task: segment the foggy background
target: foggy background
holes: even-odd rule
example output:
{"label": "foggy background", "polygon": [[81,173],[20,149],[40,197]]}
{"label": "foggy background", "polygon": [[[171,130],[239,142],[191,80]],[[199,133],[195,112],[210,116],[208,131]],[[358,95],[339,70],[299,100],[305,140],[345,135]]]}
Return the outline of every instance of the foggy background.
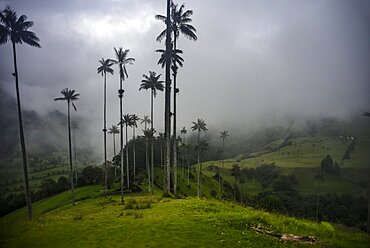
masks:
{"label": "foggy background", "polygon": [[[342,119],[370,110],[370,1],[257,1],[222,1],[205,1],[187,0],[184,8],[194,10],[192,25],[197,29],[198,41],[194,42],[180,36],[177,47],[183,50],[184,66],[178,73],[178,129],[185,125],[189,131],[192,121],[202,117],[212,129],[225,129],[247,131],[260,127],[288,123],[292,120],[300,120],[325,117],[336,117]],[[78,111],[71,114],[85,119],[86,126],[81,127],[90,134],[87,138],[100,149],[103,143],[103,78],[97,71],[100,59],[114,58],[113,47],[130,49],[129,56],[136,59],[135,65],[127,65],[129,77],[124,83],[124,113],[150,115],[150,91],[138,91],[143,75],[151,70],[164,74],[163,69],[157,65],[159,54],[153,51],[164,47],[164,43],[155,42],[155,38],[165,28],[164,24],[153,17],[157,14],[165,14],[166,0],[124,0],[66,0],[62,1],[52,0],[0,0],[0,10],[9,5],[17,11],[18,15],[24,14],[35,23],[31,29],[40,38],[41,50],[27,45],[17,45],[18,66],[23,108],[36,111],[43,116],[56,109],[66,114],[66,103],[54,102],[54,98],[61,96],[60,91],[64,88],[74,89],[82,95],[76,103]],[[11,43],[0,46],[0,82],[3,89],[15,97],[14,79],[11,74],[14,70]],[[116,66],[115,75],[107,75],[108,127],[119,122],[119,100],[118,96],[119,80]],[[162,133],[164,125],[164,93],[158,92],[154,105],[154,127]],[[112,145],[108,136],[108,148]]]}

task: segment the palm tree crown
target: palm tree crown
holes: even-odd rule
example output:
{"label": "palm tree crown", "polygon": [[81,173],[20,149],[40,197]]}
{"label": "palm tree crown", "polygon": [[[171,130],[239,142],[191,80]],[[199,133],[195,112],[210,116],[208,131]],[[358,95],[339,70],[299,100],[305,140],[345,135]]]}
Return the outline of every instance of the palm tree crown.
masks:
{"label": "palm tree crown", "polygon": [[119,130],[117,126],[115,125],[111,125],[113,126],[109,128],[108,133],[111,134],[119,134],[120,131]]}
{"label": "palm tree crown", "polygon": [[[174,4],[171,0],[171,12],[170,19],[171,23],[170,23],[172,31],[174,34],[175,38],[179,36],[180,32],[190,39],[196,41],[197,39],[196,33],[196,29],[190,24],[189,23],[193,20],[189,17],[193,14],[193,10],[186,10],[184,13],[184,9],[185,7],[183,3],[178,9],[178,4]],[[166,29],[160,33],[156,39],[157,41],[161,41],[166,35]],[[160,20],[166,23],[166,17],[162,15],[155,15],[156,19]]]}
{"label": "palm tree crown", "polygon": [[153,93],[153,96],[156,97],[157,91],[157,90],[162,91],[164,91],[164,81],[160,80],[159,79],[161,75],[162,74],[156,75],[156,72],[150,71],[149,72],[149,76],[148,76],[144,74],[143,77],[144,78],[141,82],[143,83],[140,86],[139,90],[145,89],[146,90],[151,89]]}
{"label": "palm tree crown", "polygon": [[221,134],[220,139],[225,140],[230,136],[228,132],[228,131],[225,130],[219,133]]}
{"label": "palm tree crown", "polygon": [[195,131],[202,132],[200,131],[206,132],[209,130],[207,129],[205,121],[202,119],[198,119],[197,122],[192,122],[194,125],[191,127],[193,131]]}
{"label": "palm tree crown", "polygon": [[180,132],[182,133],[180,134],[186,134],[187,132],[186,128],[187,127],[183,126]]}
{"label": "palm tree crown", "polygon": [[144,117],[142,118],[140,123],[143,124],[144,123],[145,127],[146,125],[151,123],[151,121],[149,117],[150,116],[144,115]]}
{"label": "palm tree crown", "polygon": [[141,119],[137,116],[139,115],[133,114],[131,116],[132,126],[136,128],[137,126],[137,122]]}
{"label": "palm tree crown", "polygon": [[39,38],[33,32],[27,30],[34,25],[32,21],[27,21],[27,16],[21,15],[18,19],[16,12],[9,7],[8,7],[0,13],[0,20],[3,24],[0,24],[0,44],[5,44],[8,40],[9,37],[13,44],[17,43],[22,44],[23,42],[34,47],[41,47],[39,43],[38,44]]}
{"label": "palm tree crown", "polygon": [[102,59],[98,61],[101,63],[101,66],[97,68],[97,72],[103,76],[105,75],[103,74],[109,73],[113,75],[114,71],[111,67],[113,66],[113,62],[109,59],[105,60],[104,59],[103,57]]}
{"label": "palm tree crown", "polygon": [[115,47],[114,49],[116,57],[116,59],[109,59],[109,61],[115,64],[117,64],[119,65],[119,69],[120,76],[124,81],[128,76],[128,74],[126,69],[126,65],[129,64],[134,64],[132,63],[136,60],[134,58],[128,57],[129,49],[123,50],[123,48],[121,47],[117,50]]}
{"label": "palm tree crown", "polygon": [[67,88],[66,88],[62,90],[61,93],[64,97],[58,98],[53,99],[56,101],[61,100],[65,100],[69,103],[71,102],[73,107],[77,112],[77,109],[73,102],[74,101],[80,99],[77,97],[81,95],[80,94],[76,94],[75,91],[76,90],[70,90]]}
{"label": "palm tree crown", "polygon": [[172,66],[173,65],[178,64],[181,68],[183,65],[184,60],[180,55],[178,55],[183,53],[183,51],[179,49],[173,49],[173,45],[171,43],[171,52],[169,53],[165,52],[167,51],[163,49],[158,49],[155,51],[161,53],[160,59],[159,59],[157,64],[161,65],[163,69],[165,65],[167,57],[170,56]]}

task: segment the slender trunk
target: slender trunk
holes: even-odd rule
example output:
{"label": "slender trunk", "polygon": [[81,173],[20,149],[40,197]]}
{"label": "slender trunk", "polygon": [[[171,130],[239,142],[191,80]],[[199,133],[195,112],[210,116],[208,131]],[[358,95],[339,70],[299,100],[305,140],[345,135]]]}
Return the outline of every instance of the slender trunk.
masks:
{"label": "slender trunk", "polygon": [[[115,133],[113,133],[113,142],[114,156],[113,158],[117,157],[116,156],[116,149],[115,142],[116,144],[115,139]],[[114,165],[114,178],[115,180],[113,181],[116,181],[117,174],[116,165]]]}
{"label": "slender trunk", "polygon": [[16,56],[16,49],[14,41],[12,44],[13,48],[14,68],[16,88],[17,104],[18,110],[19,130],[21,146],[22,156],[23,162],[23,166],[25,181],[25,190],[26,202],[28,210],[28,215],[31,220],[32,218],[32,207],[30,191],[29,179],[28,170],[27,151],[26,150],[24,133],[23,129],[22,110],[21,111],[20,95],[18,79],[17,63]]}
{"label": "slender trunk", "polygon": [[[177,90],[176,86],[177,74],[176,62],[174,62],[175,71],[174,72],[174,82],[173,105],[173,112],[174,110],[173,117],[173,171],[174,169],[173,174],[174,182],[173,189],[175,195],[177,192],[177,144],[176,139],[177,135],[176,124],[176,117],[177,119],[176,112],[176,98]],[[174,37],[174,50],[176,50],[176,43],[177,37],[175,32]]]}
{"label": "slender trunk", "polygon": [[201,196],[201,173],[200,156],[200,131],[198,131],[198,149],[197,164],[199,165],[198,174],[198,188],[197,195],[199,199]]}
{"label": "slender trunk", "polygon": [[234,201],[236,201],[236,190],[237,192],[236,188],[237,190],[237,186],[236,182],[237,180],[235,175],[234,178]]}
{"label": "slender trunk", "polygon": [[221,201],[222,189],[222,182],[223,184],[221,177],[221,172],[224,167],[224,150],[225,140],[226,139],[222,138],[222,167],[219,173],[219,198]]}
{"label": "slender trunk", "polygon": [[72,204],[75,205],[74,185],[73,174],[72,154],[71,136],[70,113],[70,105],[71,103],[69,99],[68,102],[68,128],[69,146],[69,153],[70,171],[71,188],[72,192]]}
{"label": "slender trunk", "polygon": [[108,178],[107,180],[108,176],[107,161],[106,144],[106,130],[107,132],[106,125],[106,74],[104,71],[104,126],[103,130],[104,134],[104,158],[105,176],[105,198],[107,194]]}
{"label": "slender trunk", "polygon": [[[146,168],[148,179],[148,191],[150,194],[151,190],[151,177],[149,161],[148,150],[148,140],[146,135],[145,140],[145,154]],[[145,125],[144,130],[147,131],[147,124],[145,121],[144,125],[144,127]]]}
{"label": "slender trunk", "polygon": [[188,186],[190,186],[190,168],[189,153],[188,148],[186,148],[187,158],[187,176]]}
{"label": "slender trunk", "polygon": [[133,182],[135,182],[136,172],[136,149],[135,145],[136,141],[135,130],[135,125],[137,124],[134,124],[133,129],[133,164],[134,162],[133,169]]}
{"label": "slender trunk", "polygon": [[128,149],[129,151],[128,144],[128,125],[126,122],[126,130],[125,128],[126,134],[126,167],[127,185],[127,189],[131,188],[130,187],[129,172],[129,154]]}
{"label": "slender trunk", "polygon": [[153,90],[151,90],[151,133],[152,131],[151,140],[151,181],[152,191],[154,188],[154,146],[153,142],[154,134],[153,123],[154,123],[153,106]]}
{"label": "slender trunk", "polygon": [[122,85],[122,78],[120,75],[120,88],[119,92],[120,104],[120,151],[121,169],[121,202],[124,203],[123,188],[124,185],[123,166],[124,161],[123,152],[123,112],[122,99],[124,91],[123,92]]}
{"label": "slender trunk", "polygon": [[73,144],[74,156],[74,166],[75,176],[76,184],[77,186],[78,173],[77,169],[76,148],[75,134],[75,130],[73,128],[72,131]]}
{"label": "slender trunk", "polygon": [[170,0],[167,0],[167,6],[166,29],[166,51],[167,55],[166,57],[165,80],[165,127],[166,149],[166,177],[164,190],[165,194],[170,192],[170,154],[171,150],[170,123],[170,98],[171,86],[170,88],[171,81],[170,77],[171,57],[171,52],[170,54],[171,46],[171,37],[170,14]]}

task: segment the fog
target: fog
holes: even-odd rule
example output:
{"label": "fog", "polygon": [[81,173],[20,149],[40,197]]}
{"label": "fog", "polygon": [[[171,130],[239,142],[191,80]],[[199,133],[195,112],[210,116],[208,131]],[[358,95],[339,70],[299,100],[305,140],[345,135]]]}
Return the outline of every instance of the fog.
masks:
{"label": "fog", "polygon": [[[178,101],[178,126],[189,126],[198,118],[203,118],[213,129],[251,130],[256,127],[288,123],[292,120],[331,117],[344,119],[370,109],[370,29],[370,1],[257,1],[223,1],[205,1],[187,0],[184,7],[194,10],[192,25],[197,28],[198,41],[194,42],[181,37],[177,46],[184,51],[185,64],[178,72],[178,86],[180,90]],[[133,65],[128,65],[129,78],[124,83],[124,113],[137,113],[140,117],[150,114],[150,92],[138,91],[143,75],[152,70],[163,74],[163,69],[157,65],[158,55],[154,50],[165,46],[155,41],[156,36],[165,28],[164,24],[154,18],[155,14],[165,14],[165,1],[105,0],[96,1],[82,0],[49,1],[43,0],[2,0],[0,8],[10,5],[20,14],[25,14],[35,23],[31,29],[40,38],[41,50],[25,45],[17,46],[22,101],[24,108],[34,110],[43,115],[52,110],[67,111],[64,103],[52,101],[63,88],[72,88],[82,95],[76,103],[78,116],[86,119],[89,125],[84,127],[91,135],[92,143],[101,144],[103,121],[103,79],[96,71],[101,58],[114,58],[113,47],[130,49],[129,55],[137,60]],[[15,95],[11,44],[0,45],[0,84],[9,94]],[[107,76],[108,112],[108,127],[119,122],[119,100],[118,96],[119,78],[117,73]],[[164,93],[159,92],[155,102],[155,129],[163,132],[164,114]]]}

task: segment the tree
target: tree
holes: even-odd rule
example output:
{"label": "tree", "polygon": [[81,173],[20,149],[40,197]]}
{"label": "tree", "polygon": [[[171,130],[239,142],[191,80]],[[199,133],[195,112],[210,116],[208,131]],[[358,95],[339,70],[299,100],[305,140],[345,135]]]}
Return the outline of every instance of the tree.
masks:
{"label": "tree", "polygon": [[122,204],[124,202],[123,191],[123,109],[122,102],[123,94],[124,92],[122,83],[128,76],[126,65],[131,64],[135,61],[135,59],[130,57],[128,57],[129,49],[123,50],[122,47],[117,50],[118,49],[114,48],[116,59],[110,59],[113,63],[118,65],[119,68],[120,82],[119,96],[120,100],[120,133],[121,139],[120,143],[121,165],[121,200]]}
{"label": "tree", "polygon": [[[144,79],[140,82],[142,82],[140,86],[139,91],[143,89],[147,90],[150,89],[151,91],[151,123],[150,121],[151,126],[151,130],[153,130],[154,117],[153,112],[153,98],[155,98],[157,94],[157,90],[162,91],[164,91],[164,84],[163,86],[164,81],[160,80],[159,81],[161,74],[157,75],[156,74],[155,72],[151,71],[149,71],[149,76],[148,76],[144,74],[143,77]],[[151,183],[153,186],[154,182],[154,145],[153,136],[151,136],[151,174],[152,172],[151,179]]]}
{"label": "tree", "polygon": [[147,130],[147,125],[151,123],[151,121],[148,116],[145,115],[141,121],[141,124],[144,124],[144,128],[143,132],[145,137],[145,156],[146,166],[146,170],[148,174],[149,186],[149,193],[151,190],[151,186],[150,188],[151,181],[150,176],[150,171],[148,155],[148,135],[145,135],[145,134]]}
{"label": "tree", "polygon": [[[204,120],[202,119],[197,119],[197,122],[193,122],[192,131],[197,131],[198,133],[197,137],[197,141],[198,147],[200,147],[200,134],[201,132],[205,132],[205,134],[208,130],[206,126],[206,124]],[[200,169],[198,172],[198,190],[197,194],[198,198],[201,197],[200,193]],[[200,160],[200,154],[201,150],[199,149],[198,148],[198,153],[197,160],[199,166]]]}
{"label": "tree", "polygon": [[[123,116],[123,124],[125,125],[126,143],[126,169],[127,187],[129,190],[130,186],[130,182],[129,167],[129,155],[128,138],[128,127],[133,125],[132,117],[130,114],[126,114],[124,115]],[[123,167],[123,164],[121,164],[121,167]]]}
{"label": "tree", "polygon": [[[367,218],[367,232],[370,236],[370,183],[369,183],[367,195],[368,201]],[[370,112],[364,112],[362,115],[366,117],[370,117]],[[369,165],[370,167],[370,164]]]}
{"label": "tree", "polygon": [[[116,125],[112,125],[111,129],[110,127],[108,133],[113,135],[113,143],[114,157],[116,157],[116,148],[115,143],[116,145],[115,139],[115,135],[120,133],[120,132],[117,126]],[[116,166],[115,165],[114,172],[114,176],[116,180],[116,174],[117,174],[116,170]]]}
{"label": "tree", "polygon": [[[193,20],[189,17],[193,14],[193,10],[188,10],[184,11],[185,7],[183,3],[178,9],[178,5],[173,3],[171,0],[171,9],[170,18],[160,15],[155,16],[157,19],[167,23],[167,18],[170,23],[161,33],[157,38],[157,41],[161,41],[163,39],[169,28],[171,29],[170,31],[173,35],[174,42],[173,46],[175,53],[172,57],[173,58],[176,56],[177,46],[177,40],[180,34],[182,34],[187,38],[196,42],[197,38],[196,34],[196,29],[189,23]],[[173,139],[175,140],[177,136],[176,121],[177,114],[176,109],[176,96],[179,91],[176,85],[177,83],[177,72],[178,68],[176,58],[172,62],[171,68],[173,72],[174,93],[173,98],[174,103],[173,120]],[[176,181],[177,153],[177,149],[176,142],[173,142],[174,166],[174,179],[175,177],[174,193],[176,193]],[[180,65],[182,68],[182,63]],[[167,12],[167,16],[169,15]]]}
{"label": "tree", "polygon": [[27,206],[28,210],[28,214],[30,219],[32,218],[32,207],[29,183],[28,167],[27,154],[24,135],[22,113],[20,101],[19,78],[17,64],[16,48],[16,44],[22,44],[23,42],[31,46],[40,48],[39,39],[34,33],[28,30],[29,28],[33,26],[33,21],[27,21],[27,16],[21,15],[18,19],[16,12],[9,7],[8,7],[0,13],[0,45],[6,43],[9,38],[12,43],[14,66],[14,71],[16,91],[18,114],[19,130],[21,147],[23,163],[23,167],[25,180],[25,193]]}
{"label": "tree", "polygon": [[76,94],[74,90],[70,90],[66,88],[61,91],[62,96],[64,97],[53,99],[56,101],[62,100],[63,101],[67,101],[68,113],[67,118],[68,116],[68,127],[69,147],[69,151],[70,171],[70,176],[72,195],[72,202],[74,206],[75,204],[74,186],[73,173],[72,156],[71,137],[71,129],[70,110],[70,105],[72,105],[76,112],[78,110],[77,109],[73,102],[79,99],[80,94]]}
{"label": "tree", "polygon": [[133,133],[133,164],[133,174],[134,178],[133,180],[135,183],[136,171],[136,146],[135,148],[136,142],[136,135],[135,131],[137,127],[137,123],[140,119],[137,114],[132,114],[131,117],[132,121]]}
{"label": "tree", "polygon": [[[222,168],[224,168],[224,151],[225,143],[227,139],[230,135],[229,135],[228,131],[225,130],[219,133],[221,134],[220,139],[222,139]],[[222,174],[221,176],[221,172],[220,170],[219,183],[219,196],[220,198],[218,199],[221,199],[221,187],[222,183],[221,180]]]}
{"label": "tree", "polygon": [[106,125],[106,74],[109,73],[113,75],[113,71],[114,72],[112,68],[113,64],[109,59],[105,61],[103,57],[102,59],[98,61],[100,62],[101,66],[97,68],[98,75],[99,74],[101,74],[104,79],[104,113],[103,117],[104,123],[103,122],[104,141],[104,156],[105,176],[105,195],[106,195],[108,184],[107,180],[108,176],[107,160],[106,143],[106,134],[107,130]]}

